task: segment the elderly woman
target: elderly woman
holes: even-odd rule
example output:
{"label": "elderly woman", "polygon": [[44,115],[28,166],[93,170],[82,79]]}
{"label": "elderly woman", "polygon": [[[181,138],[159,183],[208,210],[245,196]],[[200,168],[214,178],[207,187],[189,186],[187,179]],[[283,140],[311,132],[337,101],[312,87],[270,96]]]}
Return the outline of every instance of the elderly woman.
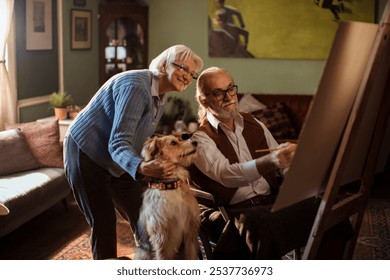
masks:
{"label": "elderly woman", "polygon": [[157,125],[163,113],[167,100],[166,94],[173,91],[182,92],[197,76],[197,72],[203,68],[203,60],[185,45],[175,45],[165,50],[150,63],[149,69],[126,71],[116,75],[106,82],[97,92],[86,107],[82,110],[70,126],[64,142],[64,156],[65,172],[78,204],[92,229],[91,238],[92,253],[94,259],[117,258],[116,229],[116,209],[127,218],[136,237],[136,226],[142,201],[141,197],[143,188],[138,180],[141,175],[150,176],[159,178],[174,177],[174,166],[157,160],[145,163],[142,159],[140,154],[144,141],[154,133]]}

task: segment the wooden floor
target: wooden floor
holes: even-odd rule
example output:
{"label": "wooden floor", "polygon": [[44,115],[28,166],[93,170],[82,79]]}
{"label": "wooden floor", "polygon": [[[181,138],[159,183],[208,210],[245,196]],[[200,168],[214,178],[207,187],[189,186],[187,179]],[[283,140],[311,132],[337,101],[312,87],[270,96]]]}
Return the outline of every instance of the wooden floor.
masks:
{"label": "wooden floor", "polygon": [[[74,201],[72,197],[69,197],[70,207],[66,211],[61,203],[59,203],[50,209],[19,228],[10,234],[0,239],[0,260],[42,260],[51,259],[70,242],[86,232],[89,231],[89,227]],[[371,196],[374,201],[390,201],[390,171],[386,174],[380,176],[373,187]],[[358,244],[354,254],[361,254],[353,258],[356,259],[367,259],[363,246]],[[369,225],[362,224],[362,229],[368,229]],[[389,227],[386,232],[390,232]],[[386,241],[390,244],[390,239]]]}

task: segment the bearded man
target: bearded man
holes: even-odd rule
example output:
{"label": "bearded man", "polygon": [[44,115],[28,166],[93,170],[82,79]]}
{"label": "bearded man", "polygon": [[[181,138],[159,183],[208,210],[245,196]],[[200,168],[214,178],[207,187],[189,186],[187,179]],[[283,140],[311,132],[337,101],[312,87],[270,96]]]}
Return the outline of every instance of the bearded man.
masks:
{"label": "bearded man", "polygon": [[[276,212],[271,212],[272,206],[282,180],[290,165],[296,149],[296,144],[290,143],[278,144],[266,126],[249,114],[238,111],[238,87],[231,76],[226,70],[216,67],[212,67],[203,71],[197,81],[196,97],[199,104],[198,117],[200,126],[191,139],[198,143],[198,155],[194,165],[191,169],[191,176],[193,181],[204,190],[213,194],[217,201],[225,206],[230,219],[220,234],[213,256],[217,259],[279,259],[292,250],[305,246],[313,224],[320,201],[318,197],[310,198],[287,208]],[[336,259],[342,258],[343,246],[338,246],[330,252],[320,249],[319,258]],[[208,218],[216,215],[209,215],[213,211],[205,208],[202,215],[203,221],[207,222]],[[268,148],[274,150],[261,153],[257,152]],[[326,242],[322,248],[329,248],[330,243]]]}

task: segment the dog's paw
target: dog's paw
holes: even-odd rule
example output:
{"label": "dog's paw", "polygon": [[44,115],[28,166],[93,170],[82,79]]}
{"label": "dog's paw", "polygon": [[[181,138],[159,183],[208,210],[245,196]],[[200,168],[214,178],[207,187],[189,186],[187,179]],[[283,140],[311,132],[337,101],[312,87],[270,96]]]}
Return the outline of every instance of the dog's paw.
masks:
{"label": "dog's paw", "polygon": [[136,250],[134,258],[134,260],[150,260],[152,259],[152,255],[147,251],[141,247],[137,247]]}

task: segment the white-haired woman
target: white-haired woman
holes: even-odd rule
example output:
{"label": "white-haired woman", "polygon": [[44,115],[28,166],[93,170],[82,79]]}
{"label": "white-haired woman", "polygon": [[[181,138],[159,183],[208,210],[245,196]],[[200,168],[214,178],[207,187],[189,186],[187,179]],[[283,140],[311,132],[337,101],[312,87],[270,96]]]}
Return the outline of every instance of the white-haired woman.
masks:
{"label": "white-haired woman", "polygon": [[143,188],[137,179],[142,175],[160,178],[174,177],[174,166],[160,161],[144,162],[140,155],[143,144],[147,138],[153,134],[162,115],[167,101],[166,93],[175,91],[182,92],[197,76],[197,72],[203,68],[203,60],[185,45],[175,45],[165,50],[150,63],[149,69],[125,71],[114,76],[102,86],[88,104],[71,124],[64,142],[64,156],[65,172],[78,204],[92,229],[91,236],[93,259],[117,258],[116,227],[116,209],[127,218],[136,236],[136,226],[142,201],[141,197]]}

